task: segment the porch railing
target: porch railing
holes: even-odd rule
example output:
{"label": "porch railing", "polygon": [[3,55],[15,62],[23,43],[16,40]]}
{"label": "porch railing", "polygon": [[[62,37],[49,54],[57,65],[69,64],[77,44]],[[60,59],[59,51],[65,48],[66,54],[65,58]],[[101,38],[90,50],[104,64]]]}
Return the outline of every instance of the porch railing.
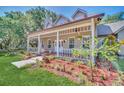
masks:
{"label": "porch railing", "polygon": [[[83,55],[75,56],[72,54],[73,50],[74,49],[70,49],[66,48],[67,49],[63,48],[60,48],[59,51],[59,56],[62,57],[66,57],[74,59],[81,60],[85,62],[89,61],[90,59],[90,55],[88,58],[81,56]],[[41,52],[41,54],[43,54],[47,52],[49,54],[56,55],[57,53],[56,49],[43,49],[42,47]],[[30,48],[30,51],[34,53],[37,53],[38,49],[39,48]],[[78,50],[78,49],[77,48],[77,50]]]}
{"label": "porch railing", "polygon": [[[62,57],[68,57],[74,59],[81,60],[85,62],[88,62],[90,60],[90,56],[88,57],[87,58],[82,56],[83,55],[75,56],[74,56],[72,52],[73,52],[73,49],[69,49],[61,48],[63,49],[59,49],[59,56]],[[56,50],[54,49],[52,50],[51,48],[50,53],[55,54],[56,54]],[[79,50],[78,48],[77,50]]]}
{"label": "porch railing", "polygon": [[33,53],[37,53],[38,49],[39,48],[29,48],[29,51]]}

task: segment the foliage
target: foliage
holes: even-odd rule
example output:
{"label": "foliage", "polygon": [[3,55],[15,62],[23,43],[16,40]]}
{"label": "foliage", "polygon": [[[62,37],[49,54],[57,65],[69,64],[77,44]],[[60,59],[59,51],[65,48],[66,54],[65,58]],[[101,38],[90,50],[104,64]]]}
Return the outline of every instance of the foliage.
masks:
{"label": "foliage", "polygon": [[55,56],[54,56],[51,55],[46,57],[50,60],[51,60],[55,59]]}
{"label": "foliage", "polygon": [[[100,57],[101,58],[109,61],[112,62],[117,60],[117,54],[120,47],[123,43],[123,40],[119,42],[117,42],[116,37],[113,35],[109,35],[109,36],[105,38],[102,45],[99,45],[99,41],[96,37],[94,40],[95,42],[95,46],[93,47],[95,47],[93,51],[94,55],[94,57]],[[74,49],[73,54],[77,55],[81,55],[86,58],[90,55],[91,50],[87,51],[89,50],[85,50],[82,48],[79,50]],[[89,40],[89,45],[91,45],[91,41],[93,40]]]}
{"label": "foliage", "polygon": [[53,18],[52,22],[53,20],[54,22],[57,17],[57,15],[53,12],[41,7],[37,7],[26,11],[25,13],[19,11],[15,11],[5,12],[5,16],[1,16],[0,19],[0,49],[4,49],[8,51],[10,51],[16,49],[21,48],[25,49],[26,47],[26,40],[27,34],[28,32],[37,31],[37,29],[43,29],[44,27],[44,22],[46,19],[48,15],[52,20]]}
{"label": "foliage", "polygon": [[103,46],[102,44],[99,48],[95,49],[95,53],[102,58],[104,58],[111,62],[118,60],[117,59],[117,54],[120,48],[121,44],[120,43],[116,41],[116,37],[114,35],[110,35],[104,39],[104,41]]}
{"label": "foliage", "polygon": [[78,66],[82,64],[82,62],[80,61],[78,61],[74,63],[77,67]]}
{"label": "foliage", "polygon": [[81,73],[79,73],[79,83],[84,86],[92,86],[96,84],[94,84],[89,80],[88,80],[87,76],[86,76]]}
{"label": "foliage", "polygon": [[110,23],[119,21],[124,20],[124,12],[120,12],[112,15],[109,15],[105,16],[101,22],[102,23]]}
{"label": "foliage", "polygon": [[34,56],[31,52],[24,52],[24,54],[19,54],[21,55],[23,59],[28,59]]}

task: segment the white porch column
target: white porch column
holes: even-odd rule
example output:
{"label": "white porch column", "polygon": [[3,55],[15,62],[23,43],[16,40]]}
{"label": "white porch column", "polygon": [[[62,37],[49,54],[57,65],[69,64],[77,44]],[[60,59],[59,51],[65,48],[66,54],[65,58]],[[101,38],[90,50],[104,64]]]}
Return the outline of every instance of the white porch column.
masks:
{"label": "white porch column", "polygon": [[56,49],[57,53],[57,57],[59,57],[59,32],[57,32],[57,40],[56,45],[57,51]]}
{"label": "white porch column", "polygon": [[38,37],[38,54],[40,54],[41,46],[40,34]]}
{"label": "white porch column", "polygon": [[28,52],[30,47],[29,44],[30,38],[28,36],[27,39],[27,50]]}
{"label": "white porch column", "polygon": [[91,29],[92,33],[92,36],[91,34],[92,38],[91,51],[91,60],[94,64],[95,62],[94,54],[93,51],[94,53],[95,44],[94,40],[95,34],[95,22],[93,21],[95,21],[93,17],[91,20],[91,27],[92,31]]}

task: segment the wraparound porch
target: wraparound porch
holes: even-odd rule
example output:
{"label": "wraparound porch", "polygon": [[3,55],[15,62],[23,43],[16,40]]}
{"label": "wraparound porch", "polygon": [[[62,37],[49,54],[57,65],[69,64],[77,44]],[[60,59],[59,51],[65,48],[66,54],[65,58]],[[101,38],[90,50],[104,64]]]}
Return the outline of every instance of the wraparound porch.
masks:
{"label": "wraparound porch", "polygon": [[[28,37],[27,42],[27,50],[30,51],[35,52],[33,53],[41,54],[45,52],[46,51],[48,51],[50,53],[56,54],[57,57],[64,55],[68,55],[71,56],[72,54],[71,52],[73,48],[79,49],[82,44],[82,40],[75,39],[75,37],[79,36],[79,35],[81,36],[82,34],[82,37],[87,36],[85,37],[90,37],[92,40],[92,45],[90,45],[91,53],[91,59],[94,60],[93,54],[92,50],[94,49],[94,43],[95,29],[95,25],[93,17],[91,20],[91,23],[87,25],[82,26],[78,26],[64,29],[61,29],[53,31],[48,31],[50,32],[45,31],[36,35],[30,37],[30,36]],[[35,39],[37,43],[36,44],[35,48],[30,46],[30,41],[31,39]]]}

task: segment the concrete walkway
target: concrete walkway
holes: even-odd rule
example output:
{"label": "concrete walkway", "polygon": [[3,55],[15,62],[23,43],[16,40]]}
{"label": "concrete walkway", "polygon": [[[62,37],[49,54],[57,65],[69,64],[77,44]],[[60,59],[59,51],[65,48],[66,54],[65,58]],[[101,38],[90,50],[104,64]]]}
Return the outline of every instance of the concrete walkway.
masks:
{"label": "concrete walkway", "polygon": [[26,60],[25,60],[14,62],[11,63],[18,68],[20,68],[28,64],[35,64],[37,59],[40,60],[42,60],[42,56],[38,56],[40,57],[34,57],[30,59]]}

